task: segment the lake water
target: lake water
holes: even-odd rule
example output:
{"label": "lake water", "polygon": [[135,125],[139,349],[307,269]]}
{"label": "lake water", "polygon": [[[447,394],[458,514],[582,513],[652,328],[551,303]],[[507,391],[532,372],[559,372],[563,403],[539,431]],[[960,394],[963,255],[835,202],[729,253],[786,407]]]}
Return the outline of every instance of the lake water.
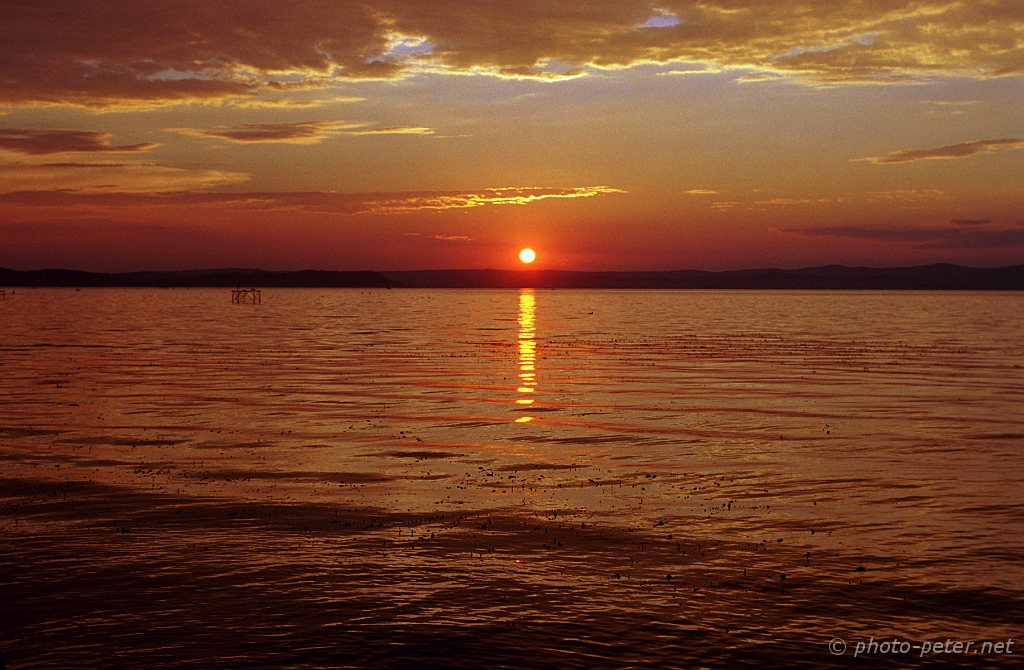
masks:
{"label": "lake water", "polygon": [[[1024,619],[1024,293],[482,290],[263,290],[260,305],[232,305],[228,289],[18,289],[0,303],[0,648],[8,668],[347,667],[810,667],[861,663],[871,639],[909,646],[909,652],[872,651],[869,665],[1012,665]],[[957,656],[955,642],[976,644]]]}

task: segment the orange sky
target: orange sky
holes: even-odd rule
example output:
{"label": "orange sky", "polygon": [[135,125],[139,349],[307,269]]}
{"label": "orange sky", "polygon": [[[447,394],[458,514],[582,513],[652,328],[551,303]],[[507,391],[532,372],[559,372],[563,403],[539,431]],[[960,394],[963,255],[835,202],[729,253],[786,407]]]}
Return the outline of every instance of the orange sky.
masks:
{"label": "orange sky", "polygon": [[359,3],[322,0],[100,0],[0,2],[0,267],[27,269],[54,267],[109,271],[230,267],[346,269],[515,268],[521,246],[538,250],[537,269],[615,270],[918,264],[940,261],[982,266],[1024,263],[1024,5],[1019,0],[823,2],[532,0],[368,0]]}

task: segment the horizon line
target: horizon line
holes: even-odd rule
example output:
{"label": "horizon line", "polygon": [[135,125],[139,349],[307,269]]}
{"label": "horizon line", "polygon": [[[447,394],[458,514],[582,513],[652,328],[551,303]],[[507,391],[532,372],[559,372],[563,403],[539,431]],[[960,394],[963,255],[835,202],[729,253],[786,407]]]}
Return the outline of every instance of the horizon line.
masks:
{"label": "horizon line", "polygon": [[565,272],[595,274],[639,274],[697,272],[717,274],[733,272],[775,271],[790,272],[830,268],[880,270],[916,269],[934,267],[944,267],[974,270],[998,270],[1024,267],[1024,263],[1007,265],[975,266],[944,262],[937,262],[913,265],[844,265],[840,263],[793,267],[751,267],[722,270],[710,270],[694,268],[683,268],[655,270],[584,270],[560,268],[525,268],[509,269],[484,267],[478,268],[399,269],[377,270],[369,269],[345,270],[315,268],[289,269],[284,270],[253,267],[216,267],[185,269],[154,269],[109,271],[103,270],[84,270],[71,267],[46,267],[28,270],[20,270],[0,266],[0,272],[30,273],[35,272],[71,272],[102,275],[117,275],[151,273],[205,273],[228,272],[294,273],[309,272],[360,273],[388,274],[393,273],[438,272],[507,272],[527,274],[543,272]]}

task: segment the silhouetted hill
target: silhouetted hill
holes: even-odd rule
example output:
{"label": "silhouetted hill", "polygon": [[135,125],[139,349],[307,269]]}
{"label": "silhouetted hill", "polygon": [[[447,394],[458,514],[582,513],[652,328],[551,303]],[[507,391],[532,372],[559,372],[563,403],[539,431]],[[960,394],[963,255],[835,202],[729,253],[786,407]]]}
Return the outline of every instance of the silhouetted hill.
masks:
{"label": "silhouetted hill", "polygon": [[300,288],[379,288],[400,286],[396,282],[378,273],[366,271],[344,272],[308,270],[291,272],[278,272],[242,269],[225,269],[198,271],[166,272],[140,272],[108,274],[56,269],[23,272],[0,269],[0,286],[47,286],[70,287],[221,287],[266,288],[277,287]]}
{"label": "silhouetted hill", "polygon": [[278,272],[244,269],[226,269],[171,272],[140,272],[109,274],[57,269],[33,271],[0,270],[0,286],[127,287],[187,287],[402,288],[595,288],[618,289],[801,289],[824,290],[1024,290],[1024,265],[995,268],[971,268],[947,263],[913,267],[885,268],[848,267],[835,265],[790,270],[764,269],[715,272],[690,270],[654,272],[586,272],[543,270],[506,271],[502,270],[449,270],[374,272],[345,272],[308,270],[293,272]]}
{"label": "silhouetted hill", "polygon": [[386,272],[381,274],[406,286],[424,288],[604,288],[627,289],[805,289],[828,290],[1024,290],[1024,265],[981,269],[948,264],[935,264],[915,267],[887,268],[846,267],[834,265],[793,270],[765,269],[713,272],[691,270],[654,272],[605,272],[460,270]]}

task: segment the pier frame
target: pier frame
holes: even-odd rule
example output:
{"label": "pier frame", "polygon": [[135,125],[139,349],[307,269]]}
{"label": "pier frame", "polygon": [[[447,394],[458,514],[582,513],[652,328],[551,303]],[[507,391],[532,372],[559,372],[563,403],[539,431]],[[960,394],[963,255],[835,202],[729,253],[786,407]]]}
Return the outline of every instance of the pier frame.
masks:
{"label": "pier frame", "polygon": [[232,294],[231,299],[233,304],[261,304],[261,291],[253,288],[249,289],[232,289]]}

